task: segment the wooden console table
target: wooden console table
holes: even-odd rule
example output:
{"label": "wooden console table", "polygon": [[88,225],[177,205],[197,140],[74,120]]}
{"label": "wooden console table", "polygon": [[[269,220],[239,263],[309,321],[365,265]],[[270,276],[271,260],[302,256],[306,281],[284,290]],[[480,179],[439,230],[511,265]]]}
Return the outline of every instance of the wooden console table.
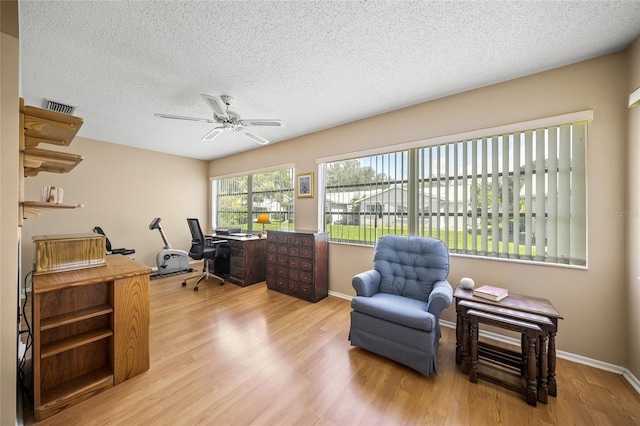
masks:
{"label": "wooden console table", "polygon": [[[472,309],[502,318],[525,322],[534,324],[541,329],[540,340],[538,347],[538,363],[539,375],[537,397],[539,402],[547,403],[547,395],[557,396],[557,386],[555,374],[556,364],[556,350],[555,339],[558,329],[558,320],[563,318],[548,299],[512,294],[498,302],[474,296],[472,291],[459,286],[455,288],[454,296],[457,315],[456,322],[456,362],[461,365],[461,371],[469,373],[470,351],[470,325],[468,319],[468,311]],[[486,345],[489,349],[482,354],[487,358],[509,364],[509,360],[515,360],[515,355],[505,350],[498,350],[490,345]],[[521,344],[523,357],[525,354],[525,337],[523,334]],[[510,366],[516,366],[517,362],[513,362]]]}
{"label": "wooden console table", "polygon": [[70,271],[37,275],[33,276],[33,357],[34,417],[39,421],[148,370],[150,365],[149,350],[149,280],[150,268],[121,255],[110,255],[106,265]]}

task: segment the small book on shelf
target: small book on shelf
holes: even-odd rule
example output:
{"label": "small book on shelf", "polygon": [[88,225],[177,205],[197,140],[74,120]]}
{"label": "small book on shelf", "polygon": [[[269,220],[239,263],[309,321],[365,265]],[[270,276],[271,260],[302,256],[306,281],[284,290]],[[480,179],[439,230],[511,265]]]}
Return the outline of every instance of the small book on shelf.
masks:
{"label": "small book on shelf", "polygon": [[477,288],[473,290],[473,295],[494,301],[499,301],[503,299],[508,296],[508,290],[504,288],[486,285]]}

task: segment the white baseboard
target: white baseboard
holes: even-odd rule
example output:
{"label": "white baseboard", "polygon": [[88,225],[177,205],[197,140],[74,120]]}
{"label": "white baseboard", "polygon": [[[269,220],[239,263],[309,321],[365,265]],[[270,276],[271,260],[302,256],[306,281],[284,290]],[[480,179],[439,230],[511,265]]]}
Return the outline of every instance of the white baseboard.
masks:
{"label": "white baseboard", "polygon": [[[557,357],[588,366],[622,375],[631,385],[640,395],[640,381],[626,368],[612,364],[575,354],[559,350],[555,353]],[[521,342],[516,339],[491,332],[480,330],[479,334],[485,338],[519,347]],[[347,300],[351,300],[353,296],[347,295],[329,290],[329,295]],[[456,324],[450,321],[444,320],[439,320],[442,326],[454,329],[456,328]]]}
{"label": "white baseboard", "polygon": [[328,293],[329,295],[343,299],[349,300],[349,301],[353,299],[353,296],[348,295],[341,293],[329,290]]}
{"label": "white baseboard", "polygon": [[640,395],[640,382],[628,369],[624,369],[623,376]]}

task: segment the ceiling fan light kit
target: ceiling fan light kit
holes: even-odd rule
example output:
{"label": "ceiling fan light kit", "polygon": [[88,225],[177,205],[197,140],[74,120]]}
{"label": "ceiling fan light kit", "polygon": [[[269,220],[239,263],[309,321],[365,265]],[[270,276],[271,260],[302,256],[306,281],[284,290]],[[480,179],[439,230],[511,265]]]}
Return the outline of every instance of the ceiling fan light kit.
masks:
{"label": "ceiling fan light kit", "polygon": [[263,138],[256,134],[249,132],[245,132],[245,135],[257,143],[261,145],[265,145],[269,143],[269,141]]}
{"label": "ceiling fan light kit", "polygon": [[255,119],[251,120],[241,120],[242,124],[246,126],[253,126],[255,127],[260,126],[281,127],[283,126],[282,122],[274,120],[262,120]]}
{"label": "ceiling fan light kit", "polygon": [[229,110],[229,106],[233,103],[234,98],[227,95],[220,96],[220,98],[205,94],[201,94],[202,97],[213,111],[213,119],[180,116],[167,114],[154,114],[155,116],[163,118],[192,121],[199,121],[219,125],[203,136],[202,139],[209,141],[213,140],[225,130],[232,130],[236,132],[242,131],[249,139],[261,145],[269,144],[269,140],[249,131],[245,130],[246,127],[283,127],[284,125],[280,119],[248,119],[244,120],[236,113]]}
{"label": "ceiling fan light kit", "polygon": [[212,140],[220,134],[222,133],[223,129],[224,128],[215,128],[202,137],[203,140]]}

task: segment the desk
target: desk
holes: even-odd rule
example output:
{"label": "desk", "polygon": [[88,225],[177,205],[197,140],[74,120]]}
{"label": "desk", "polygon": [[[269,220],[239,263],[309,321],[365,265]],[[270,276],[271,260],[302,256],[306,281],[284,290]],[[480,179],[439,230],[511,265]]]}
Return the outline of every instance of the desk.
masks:
{"label": "desk", "polygon": [[214,241],[221,240],[227,241],[231,249],[229,281],[242,287],[258,283],[266,280],[266,237],[259,238],[255,236],[212,235],[211,237]]}
{"label": "desk", "polygon": [[457,315],[456,328],[456,362],[461,365],[462,372],[468,372],[469,340],[469,326],[468,321],[464,321],[468,307],[459,303],[463,300],[473,302],[473,309],[482,311],[485,305],[485,311],[507,317],[528,321],[540,327],[543,331],[539,349],[543,356],[539,356],[539,368],[548,370],[546,382],[539,383],[538,399],[542,402],[546,402],[547,393],[552,396],[557,396],[557,385],[555,376],[556,358],[555,336],[558,330],[558,320],[563,318],[549,300],[545,299],[515,294],[511,294],[503,300],[497,302],[474,296],[472,291],[458,286],[455,290],[454,295]]}

